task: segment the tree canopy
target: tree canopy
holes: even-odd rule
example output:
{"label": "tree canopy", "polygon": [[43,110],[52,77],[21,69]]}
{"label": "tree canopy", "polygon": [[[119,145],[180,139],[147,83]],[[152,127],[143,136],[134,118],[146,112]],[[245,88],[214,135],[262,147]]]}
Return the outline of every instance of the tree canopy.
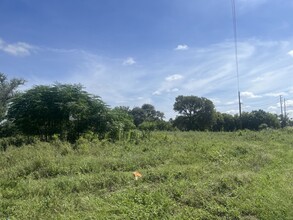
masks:
{"label": "tree canopy", "polygon": [[258,130],[262,127],[277,128],[281,127],[280,126],[280,123],[277,116],[271,113],[266,112],[262,110],[255,110],[251,112],[250,113],[246,112],[243,113],[241,118],[242,124],[243,129]]}
{"label": "tree canopy", "polygon": [[52,86],[37,86],[14,98],[8,111],[8,118],[14,122],[14,123],[22,133],[29,135],[38,135],[42,136],[46,139],[54,134],[58,134],[62,137],[72,139],[77,138],[79,134],[87,130],[92,130],[96,132],[101,133],[105,131],[107,126],[107,108],[104,102],[97,96],[93,96],[82,90],[82,85],[77,85],[57,84]]}
{"label": "tree canopy", "polygon": [[17,88],[25,83],[25,80],[21,79],[14,78],[10,80],[9,81],[7,77],[4,73],[0,73],[0,137],[5,137],[15,135],[17,132],[15,127],[14,124],[9,121],[6,116],[8,107],[11,100],[17,93]]}
{"label": "tree canopy", "polygon": [[175,119],[174,123],[179,129],[184,130],[205,130],[211,128],[215,120],[216,115],[215,108],[213,102],[207,98],[194,96],[183,96],[181,95],[176,98],[174,105],[174,110],[178,112],[181,115]]}
{"label": "tree canopy", "polygon": [[[16,89],[26,81],[19,79],[14,79],[8,80],[5,74],[0,73],[0,137],[11,136],[15,134],[23,134],[31,136],[39,135],[44,141],[50,139],[53,135],[57,135],[62,139],[72,141],[76,140],[83,134],[87,132],[96,134],[100,137],[104,137],[114,140],[128,136],[127,132],[133,132],[133,129],[139,129],[142,131],[165,130],[172,130],[175,128],[185,131],[193,130],[232,131],[242,129],[258,130],[268,128],[280,128],[282,120],[276,115],[260,110],[249,112],[243,112],[242,116],[226,114],[227,113],[216,112],[213,102],[207,98],[194,96],[185,96],[181,95],[176,97],[173,109],[179,114],[175,119],[168,122],[164,121],[164,113],[156,110],[152,104],[144,104],[140,107],[131,108],[122,106],[111,109],[102,101],[100,97],[87,93],[80,84],[61,84],[57,83],[53,85],[39,85],[19,94]],[[287,124],[292,125],[292,121],[288,120]]]}
{"label": "tree canopy", "polygon": [[134,107],[130,112],[130,113],[133,117],[134,121],[134,123],[137,127],[144,122],[150,122],[159,121],[163,120],[164,116],[164,113],[161,112],[156,110],[154,106],[150,104],[143,104],[142,107]]}
{"label": "tree canopy", "polygon": [[25,83],[25,80],[21,79],[14,78],[10,80],[9,81],[7,77],[4,73],[0,73],[0,122],[2,121],[6,112],[7,108],[7,104],[8,104],[10,99],[15,95],[16,91],[17,88]]}

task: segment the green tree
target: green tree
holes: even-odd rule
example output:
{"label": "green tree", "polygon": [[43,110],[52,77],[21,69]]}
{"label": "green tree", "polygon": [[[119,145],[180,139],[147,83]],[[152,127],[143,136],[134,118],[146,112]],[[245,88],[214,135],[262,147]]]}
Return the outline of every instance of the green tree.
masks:
{"label": "green tree", "polygon": [[58,84],[51,86],[38,85],[13,99],[8,111],[8,118],[13,121],[17,128],[23,133],[27,135],[38,135],[47,140],[50,137],[55,134],[59,134],[61,138],[66,138],[73,141],[78,138],[80,134],[88,130],[96,132],[100,134],[105,133],[107,129],[107,124],[108,110],[105,104],[101,101],[99,97],[91,95],[82,90],[82,85],[77,85]]}
{"label": "green tree", "polygon": [[14,78],[10,80],[9,81],[7,77],[4,73],[0,73],[0,123],[4,118],[5,114],[7,110],[7,106],[9,102],[10,99],[16,94],[16,90],[19,86],[24,84],[26,82],[22,79],[20,79]]}
{"label": "green tree", "polygon": [[112,140],[120,140],[126,137],[129,131],[135,128],[133,118],[129,113],[129,108],[127,107],[123,107],[119,106],[121,107],[116,107],[110,111],[110,115],[108,123],[109,129],[108,127],[109,133],[108,132],[109,136]]}
{"label": "green tree", "polygon": [[137,127],[142,123],[144,122],[145,118],[144,110],[139,107],[135,107],[131,110],[131,114],[133,117],[135,126]]}
{"label": "green tree", "polygon": [[277,115],[272,114],[264,111],[264,110],[255,110],[251,112],[243,112],[242,116],[241,117],[242,127],[243,129],[258,130],[260,129],[260,125],[265,124],[270,128],[278,128],[280,127],[280,123],[278,119]]}
{"label": "green tree", "polygon": [[15,135],[17,132],[14,125],[8,120],[7,119],[6,115],[8,106],[9,106],[10,101],[17,93],[17,88],[25,83],[25,80],[21,79],[14,78],[10,80],[9,81],[7,77],[4,73],[0,73],[0,137],[5,137]]}
{"label": "green tree", "polygon": [[154,106],[150,104],[143,104],[142,107],[136,107],[131,110],[131,112],[130,112],[133,117],[134,121],[134,123],[137,127],[144,122],[151,122],[158,121],[162,121],[164,117],[164,113],[157,111],[156,110]]}
{"label": "green tree", "polygon": [[213,125],[213,131],[223,131],[224,129],[224,118],[222,114],[223,113],[217,112],[216,111],[215,118],[215,123]]}
{"label": "green tree", "polygon": [[[215,118],[215,108],[213,102],[207,98],[194,96],[183,96],[181,95],[176,98],[174,105],[174,110],[181,114],[181,117],[177,117],[174,121],[179,120],[182,126],[182,122],[184,126],[184,130],[202,130],[211,129],[213,124],[214,124]],[[174,123],[177,124],[177,122]]]}
{"label": "green tree", "polygon": [[223,127],[225,132],[226,131],[233,131],[237,130],[237,125],[236,121],[239,120],[235,118],[235,116],[225,113],[222,113],[222,115],[224,122]]}

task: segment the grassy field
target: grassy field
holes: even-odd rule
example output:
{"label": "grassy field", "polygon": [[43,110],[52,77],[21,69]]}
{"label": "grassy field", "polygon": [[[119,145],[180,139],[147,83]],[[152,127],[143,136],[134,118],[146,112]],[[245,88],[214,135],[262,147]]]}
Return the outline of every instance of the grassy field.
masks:
{"label": "grassy field", "polygon": [[[57,141],[50,143],[41,142],[21,147],[8,147],[7,152],[0,152],[0,219],[179,219],[262,219],[266,220],[287,219],[293,219],[293,130],[276,131],[267,130],[260,132],[245,131],[226,133],[194,132],[174,132],[166,133],[162,132],[152,133],[150,138],[131,142],[121,142],[111,143],[104,141],[80,139],[75,146]],[[136,170],[140,171],[143,177],[135,181],[131,173]]]}

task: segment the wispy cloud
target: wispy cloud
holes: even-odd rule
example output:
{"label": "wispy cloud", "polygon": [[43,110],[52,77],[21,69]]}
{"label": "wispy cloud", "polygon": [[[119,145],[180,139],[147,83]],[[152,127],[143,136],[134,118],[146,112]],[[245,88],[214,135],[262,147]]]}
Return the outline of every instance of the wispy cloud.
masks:
{"label": "wispy cloud", "polygon": [[180,44],[173,50],[178,50],[176,51],[183,50],[188,50],[189,49],[188,45],[184,44]]}
{"label": "wispy cloud", "polygon": [[31,55],[32,52],[36,50],[36,47],[31,45],[27,43],[22,42],[10,43],[10,44],[5,42],[5,41],[0,38],[0,50],[1,50],[6,53],[15,56],[27,56]]}
{"label": "wispy cloud", "polygon": [[175,75],[171,75],[165,78],[166,81],[174,81],[179,80],[183,78],[183,76],[179,74],[173,74]]}
{"label": "wispy cloud", "polygon": [[225,113],[229,114],[234,115],[240,112],[238,111],[240,110],[234,109],[229,109],[231,110],[227,110]]}
{"label": "wispy cloud", "polygon": [[242,92],[241,95],[242,97],[249,98],[260,98],[263,96],[255,95],[255,94],[251,92],[245,91],[246,92]]}
{"label": "wispy cloud", "polygon": [[[178,95],[194,95],[215,100],[215,106],[218,111],[234,114],[238,114],[237,80],[235,69],[234,46],[233,42],[227,41],[201,48],[191,48],[183,57],[181,53],[162,52],[156,57],[139,55],[142,57],[140,65],[132,65],[136,63],[135,58],[129,57],[125,59],[114,57],[106,57],[86,51],[73,49],[69,50],[56,49],[52,50],[46,49],[38,50],[38,55],[58,59],[60,67],[67,66],[64,72],[55,66],[54,72],[65,77],[52,77],[52,83],[58,80],[62,83],[81,83],[91,93],[101,96],[104,101],[111,106],[123,105],[132,107],[141,105],[145,103],[152,103],[159,110],[165,112],[166,118],[175,117],[176,113],[172,110],[175,99]],[[291,57],[287,55],[289,47],[293,48],[293,42],[288,42],[286,48],[282,42],[267,42],[253,39],[254,40],[240,41],[238,45],[240,89],[244,103],[245,111],[260,109],[268,110],[271,105],[277,107],[278,95],[290,95],[289,91],[293,92],[292,81],[283,79],[291,79],[293,64]],[[42,76],[38,75],[40,81],[48,78],[45,72]],[[121,68],[121,64],[134,66],[130,68]],[[35,69],[40,72],[45,71],[43,66]],[[34,79],[34,84],[38,84],[37,79]],[[31,78],[26,78],[29,82]]]}
{"label": "wispy cloud", "polygon": [[123,61],[123,65],[126,65],[127,66],[135,64],[137,62],[133,59],[135,58],[129,57]]}
{"label": "wispy cloud", "polygon": [[288,94],[285,92],[270,92],[272,93],[268,93],[264,94],[264,96],[273,97],[285,96]]}
{"label": "wispy cloud", "polygon": [[289,54],[292,58],[293,56],[293,50],[292,50],[288,52],[288,56]]}
{"label": "wispy cloud", "polygon": [[173,74],[173,75],[166,76],[164,80],[156,91],[151,94],[156,95],[160,95],[164,92],[170,93],[174,93],[180,91],[180,89],[176,87],[179,85],[180,87],[180,80],[184,78],[183,75],[179,74]]}

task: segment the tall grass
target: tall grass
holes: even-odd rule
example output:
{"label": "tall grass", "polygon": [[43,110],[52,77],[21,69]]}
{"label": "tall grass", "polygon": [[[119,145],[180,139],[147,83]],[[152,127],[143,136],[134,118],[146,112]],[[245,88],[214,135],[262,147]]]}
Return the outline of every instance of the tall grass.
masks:
{"label": "tall grass", "polygon": [[[274,131],[266,130],[261,132],[254,132],[246,131],[226,133],[194,132],[159,132],[153,133],[144,140],[118,142],[114,143],[92,139],[82,138],[74,145],[56,140],[51,143],[37,142],[20,147],[8,146],[5,152],[0,152],[0,219],[159,219],[293,219],[293,130]],[[135,182],[131,173],[138,169],[144,176]]]}

